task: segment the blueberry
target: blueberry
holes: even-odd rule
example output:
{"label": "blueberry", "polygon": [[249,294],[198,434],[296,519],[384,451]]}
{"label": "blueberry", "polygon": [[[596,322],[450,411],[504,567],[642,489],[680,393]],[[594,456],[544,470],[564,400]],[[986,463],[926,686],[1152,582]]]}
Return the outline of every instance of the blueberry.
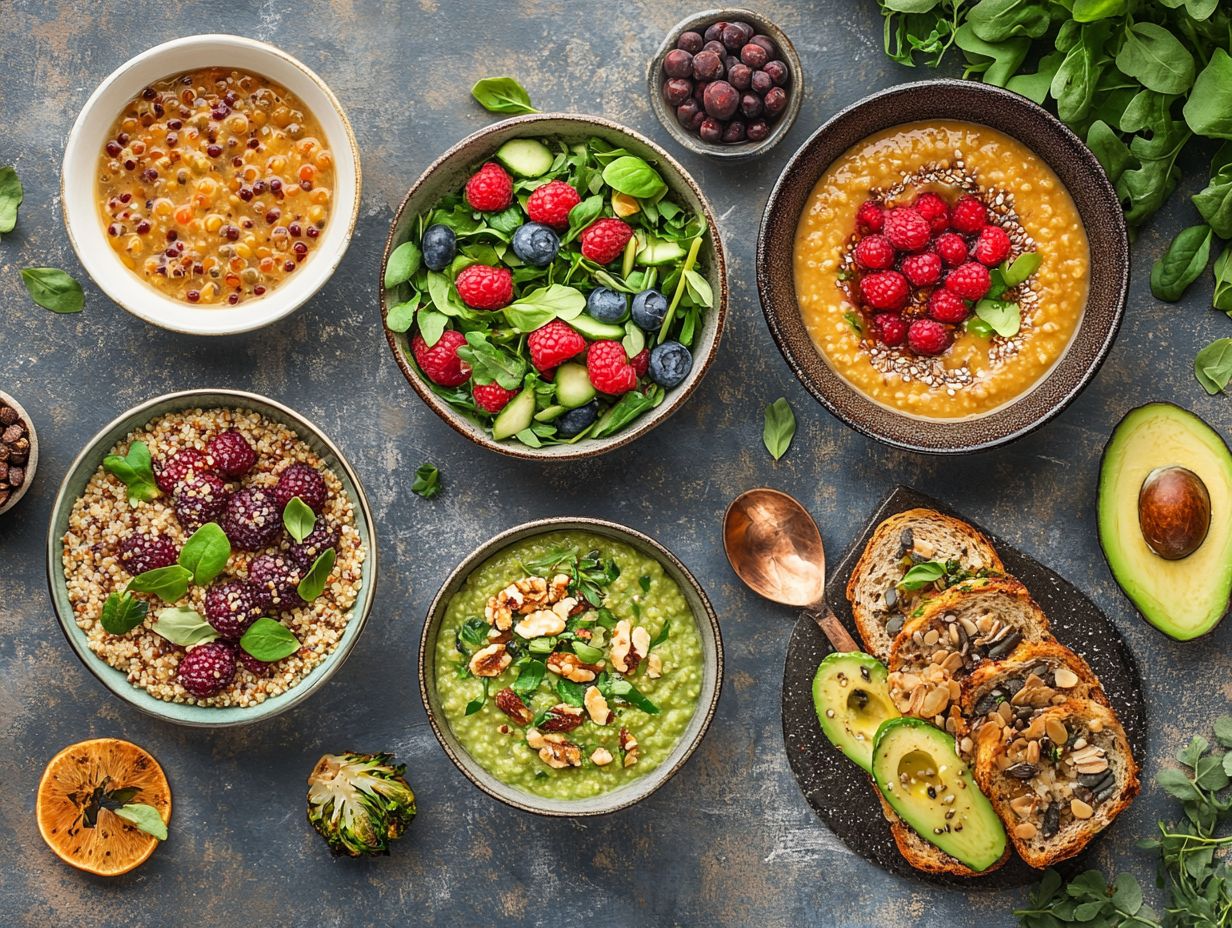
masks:
{"label": "blueberry", "polygon": [[604,287],[597,287],[588,294],[586,310],[591,317],[601,322],[608,323],[616,323],[624,317],[627,311],[627,297],[620,292]]}
{"label": "blueberry", "polygon": [[570,438],[575,436],[591,425],[598,416],[599,405],[597,400],[591,400],[590,402],[582,406],[570,410],[556,419],[557,436],[563,438]]}
{"label": "blueberry", "polygon": [[421,248],[424,265],[429,269],[435,271],[440,271],[446,268],[453,260],[456,254],[456,237],[454,232],[450,227],[438,223],[428,227],[424,233],[421,243]]}
{"label": "blueberry", "polygon": [[525,223],[517,229],[512,238],[512,246],[515,253],[526,264],[536,267],[547,267],[556,256],[560,246],[560,240],[556,232],[546,225],[539,223]]}
{"label": "blueberry", "polygon": [[668,341],[651,349],[648,372],[650,377],[656,384],[668,389],[673,388],[680,384],[690,372],[692,365],[692,355],[688,348],[676,341]]}
{"label": "blueberry", "polygon": [[657,290],[650,289],[642,291],[635,295],[632,302],[631,317],[635,324],[644,331],[657,331],[661,326],[667,312],[668,304],[667,298]]}

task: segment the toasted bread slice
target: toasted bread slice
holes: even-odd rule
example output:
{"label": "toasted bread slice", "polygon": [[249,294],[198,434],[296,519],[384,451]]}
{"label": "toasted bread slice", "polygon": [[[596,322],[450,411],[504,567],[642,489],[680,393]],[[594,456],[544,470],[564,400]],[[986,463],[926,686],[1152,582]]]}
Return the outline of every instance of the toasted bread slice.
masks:
{"label": "toasted bread slice", "polygon": [[1010,577],[967,580],[924,603],[894,640],[888,664],[890,697],[902,714],[926,719],[953,734],[959,729],[957,719],[962,681],[984,661],[1009,658],[1022,643],[1051,640],[1048,620],[1022,584]]}
{"label": "toasted bread slice", "polygon": [[877,795],[899,851],[912,867],[924,872],[974,878],[985,876],[1001,868],[1010,857],[1010,848],[1008,844],[1005,853],[998,862],[982,871],[975,871],[944,852],[921,836],[900,818],[888,804],[874,783],[873,788]]}
{"label": "toasted bread slice", "polygon": [[955,736],[960,746],[960,755],[969,762],[974,756],[974,744],[982,737],[993,737],[1011,741],[1043,710],[1070,700],[1090,699],[1107,708],[1109,704],[1098,679],[1084,659],[1057,641],[1041,641],[1021,644],[1010,659],[986,663],[976,668],[963,683]]}
{"label": "toasted bread slice", "polygon": [[1005,823],[1007,831],[1019,855],[1031,867],[1044,868],[1076,855],[1128,806],[1139,790],[1138,767],[1122,726],[1114,712],[1091,699],[1069,701],[1042,711],[1014,741],[1008,744],[997,738],[983,738],[976,746],[975,779]]}
{"label": "toasted bread slice", "polygon": [[[854,569],[846,591],[858,630],[869,653],[883,660],[888,657],[892,641],[907,617],[924,599],[960,579],[975,575],[999,574],[1005,572],[1001,560],[986,537],[966,522],[927,508],[916,508],[890,516],[877,527]],[[955,568],[926,588],[915,591],[900,590],[897,585],[913,562],[938,561],[952,563]]]}

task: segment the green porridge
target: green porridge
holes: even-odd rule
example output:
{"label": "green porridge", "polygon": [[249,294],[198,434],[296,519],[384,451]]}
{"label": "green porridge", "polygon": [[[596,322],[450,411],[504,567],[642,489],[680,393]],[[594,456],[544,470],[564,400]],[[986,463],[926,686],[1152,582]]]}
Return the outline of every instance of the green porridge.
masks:
{"label": "green porridge", "polygon": [[702,681],[703,661],[698,629],[683,592],[658,561],[622,543],[582,531],[552,532],[523,540],[493,556],[471,574],[449,603],[436,643],[435,682],[446,719],[464,750],[500,781],[534,794],[555,799],[581,799],[609,792],[647,773],[663,762],[677,745],[695,713]]}

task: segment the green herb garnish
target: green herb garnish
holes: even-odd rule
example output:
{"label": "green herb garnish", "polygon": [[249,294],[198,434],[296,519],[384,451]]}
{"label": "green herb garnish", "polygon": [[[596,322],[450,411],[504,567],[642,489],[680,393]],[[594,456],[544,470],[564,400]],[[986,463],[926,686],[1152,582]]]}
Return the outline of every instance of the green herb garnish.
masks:
{"label": "green herb garnish", "polygon": [[311,602],[317,598],[323,593],[334,565],[336,557],[335,551],[332,547],[327,549],[319,555],[297,586],[298,595],[306,602]]}
{"label": "green herb garnish", "polygon": [[296,496],[290,499],[284,509],[283,516],[284,526],[293,539],[298,543],[302,543],[312,532],[316,523],[316,513],[300,497]]}
{"label": "green herb garnish", "polygon": [[168,607],[158,611],[152,630],[174,644],[185,648],[215,640],[219,637],[217,631],[194,609],[183,607]]}
{"label": "green herb garnish", "polygon": [[58,314],[72,314],[81,312],[84,306],[84,293],[80,284],[63,270],[47,267],[32,267],[21,270],[22,279],[29,294],[36,304]]}
{"label": "green herb garnish", "polygon": [[520,696],[528,697],[536,691],[546,674],[546,666],[543,661],[535,659],[529,659],[522,667],[511,688]]}
{"label": "green herb garnish", "polygon": [[440,471],[435,465],[425,462],[416,469],[411,488],[414,493],[424,499],[431,499],[438,495],[442,488]]}
{"label": "green herb garnish", "polygon": [[15,227],[18,215],[18,210],[22,202],[24,194],[22,185],[15,170],[12,166],[2,166],[0,170],[0,234],[6,234],[12,231]]}
{"label": "green herb garnish", "polygon": [[[223,571],[231,555],[231,546],[228,538],[220,526],[214,522],[208,522],[196,530],[185,543],[178,557],[178,564],[190,572],[193,583],[199,586],[206,586]],[[292,531],[291,534],[299,541],[304,540]],[[297,497],[290,502],[295,504]]]}
{"label": "green herb garnish", "polygon": [[145,442],[133,441],[126,455],[107,455],[103,461],[103,468],[122,481],[127,488],[130,505],[156,498],[160,494],[153,471],[151,455]]}
{"label": "green herb garnish", "polygon": [[788,402],[784,397],[780,397],[766,407],[764,412],[763,443],[770,454],[777,461],[786,453],[792,442],[796,429],[796,421],[792,410]]}
{"label": "green herb garnish", "polygon": [[193,572],[180,564],[176,564],[143,572],[132,579],[127,586],[128,591],[152,594],[169,603],[173,603],[183,598],[193,578]]}
{"label": "green herb garnish", "polygon": [[128,592],[111,592],[105,601],[100,617],[100,621],[105,631],[117,636],[126,634],[144,621],[148,612],[148,605],[143,601],[138,600]]}
{"label": "green herb garnish", "polygon": [[165,841],[168,836],[167,828],[159,812],[149,804],[135,803],[130,803],[113,810],[115,815],[132,825],[139,830],[156,838],[161,841]]}
{"label": "green herb garnish", "polygon": [[299,650],[300,644],[292,632],[279,622],[271,618],[263,617],[257,619],[247,630],[240,639],[240,647],[247,653],[261,662],[274,662],[290,656]]}
{"label": "green herb garnish", "polygon": [[1207,393],[1214,395],[1223,391],[1232,380],[1232,338],[1220,338],[1200,350],[1195,358],[1195,376]]}
{"label": "green herb garnish", "polygon": [[482,694],[479,698],[472,700],[466,705],[464,714],[467,716],[473,715],[482,709],[487,700],[489,692],[489,687],[491,678],[485,676],[482,680]]}
{"label": "green herb garnish", "polygon": [[517,80],[511,77],[482,78],[472,86],[471,93],[475,100],[489,112],[511,114],[534,113],[539,111],[532,106],[530,96]]}

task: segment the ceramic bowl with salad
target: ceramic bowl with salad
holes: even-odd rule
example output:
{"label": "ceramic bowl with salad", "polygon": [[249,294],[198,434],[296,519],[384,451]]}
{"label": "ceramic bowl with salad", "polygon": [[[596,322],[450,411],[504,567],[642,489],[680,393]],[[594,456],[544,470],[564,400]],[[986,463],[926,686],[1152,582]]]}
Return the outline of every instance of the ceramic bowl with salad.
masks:
{"label": "ceramic bowl with salad", "polygon": [[462,140],[431,165],[410,190],[395,219],[382,263],[381,304],[387,339],[401,370],[417,393],[450,425],[477,444],[514,457],[576,459],[620,447],[650,430],[682,405],[708,369],[722,332],[727,300],[724,254],[713,212],[697,184],[667,153],[634,131],[595,116],[539,114],[504,120]]}

